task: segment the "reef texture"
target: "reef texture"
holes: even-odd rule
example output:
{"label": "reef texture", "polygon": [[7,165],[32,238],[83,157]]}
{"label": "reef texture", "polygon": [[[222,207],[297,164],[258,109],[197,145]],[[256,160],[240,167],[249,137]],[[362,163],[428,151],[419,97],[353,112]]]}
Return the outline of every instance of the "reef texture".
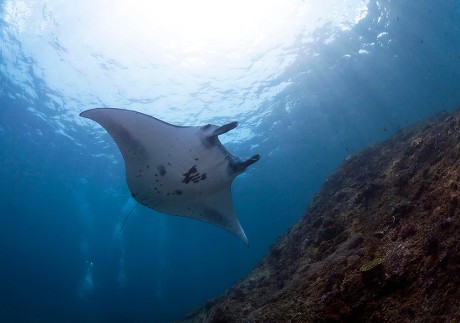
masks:
{"label": "reef texture", "polygon": [[460,322],[460,113],[441,115],[425,123],[401,131],[388,140],[349,157],[327,181],[312,202],[303,218],[274,245],[262,261],[247,278],[231,287],[225,294],[209,302],[202,308],[189,315],[186,321],[193,322],[328,322],[332,321],[405,322]]}

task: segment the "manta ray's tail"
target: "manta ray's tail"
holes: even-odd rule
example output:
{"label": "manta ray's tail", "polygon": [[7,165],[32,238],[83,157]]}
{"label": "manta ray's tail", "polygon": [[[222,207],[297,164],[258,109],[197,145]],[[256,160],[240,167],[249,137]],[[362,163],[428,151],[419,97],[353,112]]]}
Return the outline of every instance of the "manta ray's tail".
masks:
{"label": "manta ray's tail", "polygon": [[136,202],[136,203],[132,208],[125,218],[120,229],[120,232],[122,232],[124,226],[129,216],[132,212],[139,204],[139,202]]}

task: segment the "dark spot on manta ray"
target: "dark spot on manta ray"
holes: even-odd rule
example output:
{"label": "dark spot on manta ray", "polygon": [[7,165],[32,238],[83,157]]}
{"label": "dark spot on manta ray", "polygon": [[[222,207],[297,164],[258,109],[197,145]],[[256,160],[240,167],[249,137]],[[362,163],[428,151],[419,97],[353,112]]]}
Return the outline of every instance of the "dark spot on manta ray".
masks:
{"label": "dark spot on manta ray", "polygon": [[181,194],[183,193],[182,190],[177,189],[173,192],[175,192],[175,194],[179,195],[183,195]]}
{"label": "dark spot on manta ray", "polygon": [[203,211],[204,215],[208,218],[211,218],[215,220],[215,221],[222,222],[224,221],[224,217],[221,213],[214,209],[210,208],[205,208]]}
{"label": "dark spot on manta ray", "polygon": [[196,165],[193,165],[187,172],[182,174],[184,177],[184,179],[182,181],[183,183],[188,184],[193,180],[196,175],[194,174],[198,172]]}
{"label": "dark spot on manta ray", "polygon": [[195,158],[195,161],[199,161],[199,159],[197,158]]}
{"label": "dark spot on manta ray", "polygon": [[201,181],[206,179],[206,173],[200,174],[197,169],[196,165],[193,165],[186,173],[182,174],[184,177],[184,179],[182,181],[183,183],[188,184],[191,182],[195,183],[199,183]]}
{"label": "dark spot on manta ray", "polygon": [[193,165],[188,171],[186,174],[182,174],[185,176],[187,174],[193,174],[198,172],[196,165]]}
{"label": "dark spot on manta ray", "polygon": [[160,175],[163,176],[166,174],[166,170],[164,166],[163,165],[159,165],[157,168],[159,172]]}
{"label": "dark spot on manta ray", "polygon": [[170,166],[172,166],[170,162],[166,163]]}

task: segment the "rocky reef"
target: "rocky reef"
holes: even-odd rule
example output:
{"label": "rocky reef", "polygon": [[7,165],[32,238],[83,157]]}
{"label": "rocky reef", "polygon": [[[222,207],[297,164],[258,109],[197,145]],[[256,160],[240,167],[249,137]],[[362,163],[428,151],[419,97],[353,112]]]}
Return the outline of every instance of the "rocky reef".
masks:
{"label": "rocky reef", "polygon": [[349,157],[327,181],[312,202],[303,218],[276,243],[249,276],[229,289],[225,294],[213,300],[187,317],[186,322],[301,322],[358,321],[381,322],[460,322],[460,113],[439,115],[434,119],[401,131],[388,140]]}

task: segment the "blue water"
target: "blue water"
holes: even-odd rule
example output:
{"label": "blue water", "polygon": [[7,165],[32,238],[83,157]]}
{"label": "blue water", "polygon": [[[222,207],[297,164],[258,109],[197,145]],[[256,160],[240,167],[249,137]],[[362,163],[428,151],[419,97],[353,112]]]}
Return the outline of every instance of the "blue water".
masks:
{"label": "blue water", "polygon": [[[310,11],[300,11],[309,1],[291,1],[292,11],[269,25],[274,28],[261,46],[250,47],[253,42],[226,44],[220,36],[212,40],[221,47],[207,47],[205,40],[198,37],[194,47],[165,30],[156,36],[134,24],[111,1],[78,2],[74,4],[64,1],[12,1],[0,1],[0,322],[166,322],[182,318],[194,308],[221,294],[236,281],[243,278],[254,268],[277,238],[299,220],[311,199],[334,169],[349,155],[390,136],[399,129],[423,120],[443,110],[453,110],[460,107],[460,2],[452,0],[422,1],[331,1],[327,9],[315,4]],[[137,207],[120,234],[120,223],[134,204],[124,178],[124,163],[116,146],[102,128],[79,117],[81,111],[102,105],[143,111],[177,125],[220,124],[238,119],[240,126],[222,138],[227,148],[238,156],[262,155],[262,159],[236,179],[232,187],[235,207],[250,244],[249,249],[236,237],[217,227],[189,219],[162,215],[144,207]],[[198,30],[201,34],[212,26]]]}

